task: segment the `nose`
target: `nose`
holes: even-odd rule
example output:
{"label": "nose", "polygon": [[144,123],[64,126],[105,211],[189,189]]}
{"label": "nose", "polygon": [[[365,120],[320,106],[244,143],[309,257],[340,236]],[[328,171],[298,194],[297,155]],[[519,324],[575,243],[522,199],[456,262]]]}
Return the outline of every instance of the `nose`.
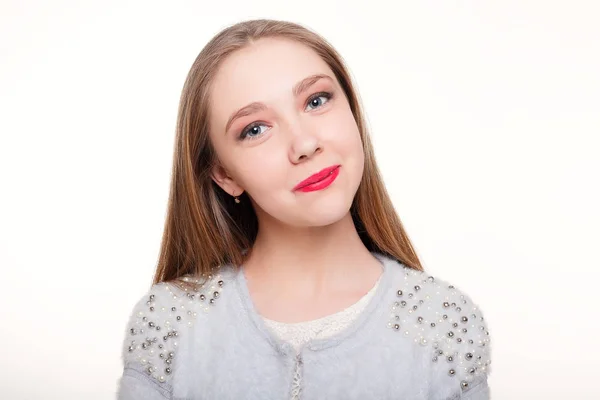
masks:
{"label": "nose", "polygon": [[318,136],[307,130],[302,130],[300,127],[301,133],[297,130],[293,132],[289,153],[290,161],[295,164],[302,162],[313,157],[317,154],[323,151],[323,146],[318,137]]}

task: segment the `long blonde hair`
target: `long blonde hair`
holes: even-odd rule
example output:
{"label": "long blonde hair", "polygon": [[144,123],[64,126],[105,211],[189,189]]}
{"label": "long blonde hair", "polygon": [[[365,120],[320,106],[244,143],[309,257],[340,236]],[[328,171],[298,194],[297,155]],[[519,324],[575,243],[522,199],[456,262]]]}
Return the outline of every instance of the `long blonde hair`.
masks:
{"label": "long blonde hair", "polygon": [[229,55],[261,38],[275,37],[298,41],[314,50],[328,65],[335,75],[347,98],[358,127],[363,145],[365,160],[363,176],[350,210],[355,226],[362,241],[369,250],[385,254],[416,270],[424,270],[387,193],[377,166],[359,99],[342,58],[326,40],[307,28],[291,22],[265,19],[257,19],[240,22],[225,29],[212,38],[196,58],[188,74],[182,91],[178,112],[169,201],[158,263],[152,283],[172,281],[189,274],[199,277],[205,277],[215,272],[219,266],[228,263],[238,266],[245,261],[244,249],[251,248],[258,231],[257,217],[246,195],[241,196],[241,203],[235,204],[232,197],[224,192],[211,178],[211,167],[218,161],[208,133],[209,95],[211,83],[222,61]]}

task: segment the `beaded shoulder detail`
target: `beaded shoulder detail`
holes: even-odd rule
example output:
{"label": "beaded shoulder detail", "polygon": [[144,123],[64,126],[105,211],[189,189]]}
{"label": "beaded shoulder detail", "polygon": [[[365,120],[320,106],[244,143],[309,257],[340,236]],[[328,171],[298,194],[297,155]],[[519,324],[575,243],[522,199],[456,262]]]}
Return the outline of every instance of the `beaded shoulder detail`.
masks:
{"label": "beaded shoulder detail", "polygon": [[124,367],[131,367],[144,370],[147,375],[161,384],[169,384],[170,380],[177,368],[177,352],[180,338],[185,335],[194,324],[199,313],[208,313],[217,303],[223,289],[226,284],[221,274],[217,273],[202,280],[186,275],[179,279],[177,283],[163,282],[153,285],[150,289],[135,305],[129,319],[122,351]]}
{"label": "beaded shoulder detail", "polygon": [[412,340],[418,345],[425,347],[430,353],[431,362],[438,368],[442,368],[447,376],[456,380],[457,387],[464,391],[468,390],[473,382],[491,372],[491,351],[489,331],[482,312],[468,295],[444,281],[404,266],[405,274],[395,293],[395,300],[391,306],[388,327],[396,331],[405,338]]}

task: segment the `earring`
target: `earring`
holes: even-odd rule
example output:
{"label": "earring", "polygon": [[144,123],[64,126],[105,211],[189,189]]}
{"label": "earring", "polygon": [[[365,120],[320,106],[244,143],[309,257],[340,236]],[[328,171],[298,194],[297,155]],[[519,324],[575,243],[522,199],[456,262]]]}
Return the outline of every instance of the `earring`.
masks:
{"label": "earring", "polygon": [[239,200],[238,196],[234,196],[234,200],[236,204],[239,204],[240,202],[240,198]]}

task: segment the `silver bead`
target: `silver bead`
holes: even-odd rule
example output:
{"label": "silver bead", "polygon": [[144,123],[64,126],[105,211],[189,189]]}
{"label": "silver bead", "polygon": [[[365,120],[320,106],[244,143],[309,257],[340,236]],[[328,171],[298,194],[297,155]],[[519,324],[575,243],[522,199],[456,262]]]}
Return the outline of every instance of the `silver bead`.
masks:
{"label": "silver bead", "polygon": [[447,334],[448,337],[452,338],[454,335],[455,334],[451,331],[450,330]]}
{"label": "silver bead", "polygon": [[165,370],[166,375],[167,374],[170,374],[171,372],[171,368],[169,367],[168,366]]}
{"label": "silver bead", "polygon": [[454,376],[455,375],[455,371],[454,369],[450,369],[448,373],[449,373],[450,376]]}
{"label": "silver bead", "polygon": [[464,315],[461,319],[461,322],[465,323],[468,322],[468,318],[465,316]]}
{"label": "silver bead", "polygon": [[154,307],[150,307],[150,311],[154,311]]}
{"label": "silver bead", "polygon": [[418,291],[422,288],[418,285],[415,285],[414,287],[415,291]]}
{"label": "silver bead", "polygon": [[417,319],[418,323],[422,323],[423,321],[423,317],[419,316]]}
{"label": "silver bead", "polygon": [[463,380],[462,382],[461,380],[461,387],[463,390],[467,389],[469,385],[468,382]]}
{"label": "silver bead", "polygon": [[171,311],[175,312],[173,311],[176,311],[176,307],[173,307],[172,306]]}
{"label": "silver bead", "polygon": [[473,358],[473,354],[471,353],[466,353],[465,357],[467,360],[471,360]]}
{"label": "silver bead", "polygon": [[447,356],[447,361],[449,362],[453,362],[453,356],[449,355],[451,356]]}
{"label": "silver bead", "polygon": [[443,305],[444,308],[448,308],[449,307],[449,303],[448,302],[444,302]]}
{"label": "silver bead", "polygon": [[400,297],[403,295],[403,291],[402,290],[398,290],[397,292],[397,296]]}

